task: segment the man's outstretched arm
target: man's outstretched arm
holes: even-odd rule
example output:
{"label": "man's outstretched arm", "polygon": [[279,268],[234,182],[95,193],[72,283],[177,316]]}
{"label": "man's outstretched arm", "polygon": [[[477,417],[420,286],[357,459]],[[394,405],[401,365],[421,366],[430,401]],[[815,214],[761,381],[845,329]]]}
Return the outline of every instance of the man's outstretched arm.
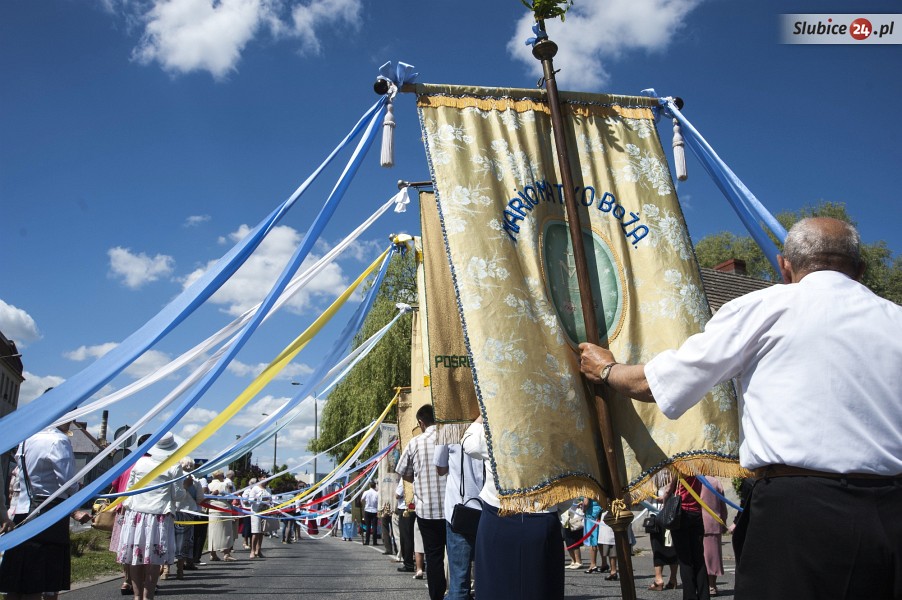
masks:
{"label": "man's outstretched arm", "polygon": [[592,383],[603,383],[616,391],[639,401],[648,402],[655,402],[645,374],[645,368],[643,364],[633,365],[617,363],[613,355],[609,350],[590,343],[583,343],[579,345],[580,353],[580,369]]}

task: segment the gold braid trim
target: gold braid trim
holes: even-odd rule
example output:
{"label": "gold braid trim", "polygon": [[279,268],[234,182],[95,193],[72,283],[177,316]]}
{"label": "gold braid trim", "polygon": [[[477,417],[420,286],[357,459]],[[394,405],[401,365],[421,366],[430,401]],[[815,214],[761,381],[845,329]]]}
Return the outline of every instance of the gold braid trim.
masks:
{"label": "gold braid trim", "polygon": [[680,458],[656,472],[648,475],[628,490],[631,503],[637,503],[642,500],[658,497],[658,485],[655,481],[655,477],[661,472],[668,471],[674,476],[678,474],[684,476],[694,476],[701,475],[727,478],[740,477],[750,477],[752,473],[739,465],[736,460],[711,456],[704,456],[700,457],[692,457]]}
{"label": "gold braid trim", "polygon": [[500,497],[501,506],[499,510],[499,516],[508,516],[513,514],[528,513],[545,510],[578,497],[605,498],[601,489],[593,480],[580,476],[569,476],[537,490],[518,494],[508,495]]}
{"label": "gold braid trim", "polygon": [[[539,112],[550,115],[550,110],[546,102],[529,99],[493,98],[465,96],[461,97],[419,95],[417,101],[418,108],[431,108],[448,107],[460,109],[465,108],[475,108],[485,111],[495,110],[500,111],[513,110],[518,113],[529,112]],[[650,108],[640,107],[625,107],[618,105],[605,106],[567,103],[563,107],[575,115],[582,117],[614,117],[653,120],[653,114]]]}

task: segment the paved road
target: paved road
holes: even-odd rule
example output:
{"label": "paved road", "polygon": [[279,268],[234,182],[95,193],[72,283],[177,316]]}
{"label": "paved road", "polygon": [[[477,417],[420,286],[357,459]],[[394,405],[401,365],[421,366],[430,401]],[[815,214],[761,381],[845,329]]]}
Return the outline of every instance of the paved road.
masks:
{"label": "paved road", "polygon": [[[182,600],[226,597],[244,600],[281,599],[428,600],[425,581],[414,580],[409,573],[399,573],[392,559],[383,555],[374,547],[330,537],[322,540],[303,539],[300,543],[285,545],[267,538],[264,543],[265,560],[249,560],[247,551],[237,551],[238,562],[212,562],[196,571],[188,571],[184,580],[171,579],[162,582],[158,597],[170,600]],[[602,575],[586,574],[581,570],[566,570],[566,599],[583,600],[621,597],[619,582],[605,581]],[[644,600],[677,600],[683,596],[680,590],[653,592],[646,589],[653,580],[653,572],[647,536],[639,535],[636,548],[639,553],[633,559],[638,599]],[[65,594],[64,600],[87,600],[121,598],[118,579],[81,587]],[[733,578],[732,550],[727,536],[724,549],[726,576],[722,578],[720,598],[732,598]]]}

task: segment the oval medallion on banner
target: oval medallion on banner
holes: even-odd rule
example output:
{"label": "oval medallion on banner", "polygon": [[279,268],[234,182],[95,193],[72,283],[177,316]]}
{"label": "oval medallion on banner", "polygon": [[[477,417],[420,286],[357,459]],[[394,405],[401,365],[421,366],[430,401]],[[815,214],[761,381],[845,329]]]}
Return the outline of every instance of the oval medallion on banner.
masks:
{"label": "oval medallion on banner", "polygon": [[[540,244],[544,282],[546,289],[570,343],[574,346],[587,339],[568,224],[560,220],[550,219],[544,223]],[[595,231],[583,229],[583,238],[598,327],[599,339],[603,345],[615,338],[619,332],[624,318],[625,292],[622,269],[606,239]]]}

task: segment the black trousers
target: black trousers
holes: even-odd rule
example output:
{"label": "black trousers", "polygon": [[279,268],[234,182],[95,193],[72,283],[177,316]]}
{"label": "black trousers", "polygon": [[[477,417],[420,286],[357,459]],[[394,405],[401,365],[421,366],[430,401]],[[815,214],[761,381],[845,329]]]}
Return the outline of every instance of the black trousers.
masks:
{"label": "black trousers", "polygon": [[417,523],[423,540],[426,565],[426,574],[430,600],[443,600],[447,587],[444,566],[444,560],[446,541],[446,522],[443,518],[439,519],[425,519],[417,516]]}
{"label": "black trousers", "polygon": [[372,535],[372,539],[374,546],[377,540],[377,528],[378,514],[364,511],[365,539],[364,544],[368,546]]}
{"label": "black trousers", "polygon": [[[194,538],[193,542],[194,546],[193,551],[193,557],[195,562],[201,562],[202,556],[204,552],[207,537],[208,525],[205,521],[203,524],[196,524],[194,527]],[[207,517],[200,518],[202,517],[195,516],[196,520],[207,521]]]}
{"label": "black trousers", "polygon": [[679,569],[683,592],[683,600],[708,600],[710,596],[708,584],[708,576],[705,565],[703,540],[704,536],[704,529],[701,512],[690,512],[683,510],[681,516],[679,529],[672,531],[673,542],[679,565]]}
{"label": "black trousers", "polygon": [[395,554],[396,552],[393,541],[392,518],[391,514],[380,517],[383,542],[383,544],[386,554]]}
{"label": "black trousers", "polygon": [[737,527],[746,527],[745,538],[737,568],[735,599],[752,600],[762,598],[790,598],[794,600],[839,599],[902,599],[902,479],[838,479],[814,477],[772,477],[757,481]]}
{"label": "black trousers", "polygon": [[396,509],[396,513],[399,517],[399,539],[401,556],[404,566],[410,569],[415,568],[414,555],[414,535],[415,515],[411,513],[404,517],[404,509]]}

